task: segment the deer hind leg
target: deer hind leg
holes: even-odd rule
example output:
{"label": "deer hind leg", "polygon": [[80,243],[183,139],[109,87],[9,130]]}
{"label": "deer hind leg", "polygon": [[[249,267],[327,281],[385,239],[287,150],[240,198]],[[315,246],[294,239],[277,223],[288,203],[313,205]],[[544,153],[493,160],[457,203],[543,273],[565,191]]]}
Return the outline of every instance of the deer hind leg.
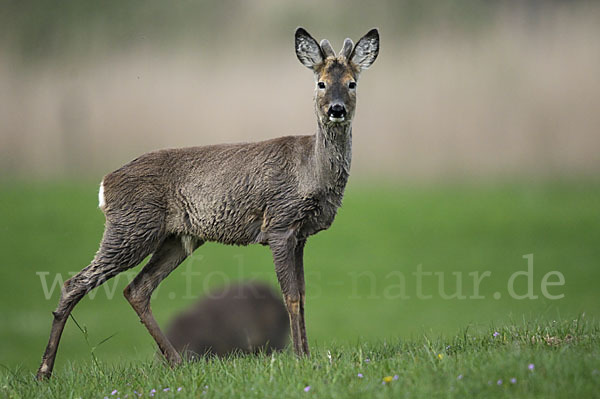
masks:
{"label": "deer hind leg", "polygon": [[165,240],[152,256],[148,263],[129,285],[124,289],[124,295],[133,308],[148,331],[153,337],[162,353],[169,363],[173,366],[181,363],[181,358],[173,346],[160,329],[152,313],[150,306],[150,301],[152,293],[159,284],[165,278],[194,250],[203,243],[196,241],[184,240],[180,237],[176,236],[171,236]]}
{"label": "deer hind leg", "polygon": [[302,356],[304,353],[302,341],[301,308],[301,299],[298,279],[297,278],[295,266],[295,251],[297,244],[297,240],[294,235],[294,231],[291,230],[285,233],[279,234],[270,238],[269,243],[273,256],[278,279],[283,295],[286,307],[290,320],[290,326],[294,351],[298,356]]}
{"label": "deer hind leg", "polygon": [[77,274],[64,283],[57,308],[53,313],[54,317],[49,340],[42,358],[42,361],[37,373],[37,380],[47,379],[51,376],[60,339],[69,315],[78,302],[84,297],[86,293],[123,271],[135,266],[154,250],[158,243],[158,237],[153,237],[148,233],[144,235],[143,240],[135,240],[135,235],[125,238],[118,228],[107,223],[106,229],[99,249],[92,262]]}

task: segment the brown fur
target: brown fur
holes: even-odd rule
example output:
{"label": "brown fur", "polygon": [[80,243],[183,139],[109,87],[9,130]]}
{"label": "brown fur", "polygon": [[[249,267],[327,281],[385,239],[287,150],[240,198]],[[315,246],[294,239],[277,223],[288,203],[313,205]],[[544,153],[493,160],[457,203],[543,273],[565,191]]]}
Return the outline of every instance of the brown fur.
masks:
{"label": "brown fur", "polygon": [[235,284],[224,289],[214,291],[191,308],[175,317],[167,329],[167,337],[177,351],[182,354],[194,359],[207,355],[224,356],[233,353],[253,353],[264,352],[269,353],[274,350],[282,350],[287,345],[289,334],[289,322],[286,309],[280,297],[265,283],[249,283]]}
{"label": "brown fur", "polygon": [[85,294],[111,277],[138,264],[151,253],[151,259],[123,293],[156,342],[166,359],[173,365],[181,363],[181,357],[159,328],[150,310],[150,297],[157,285],[194,250],[207,241],[239,245],[258,243],[269,246],[272,252],[276,271],[289,315],[294,350],[298,355],[309,354],[304,317],[305,289],[303,267],[303,248],[308,237],[330,226],[341,203],[350,168],[352,131],[351,126],[357,90],[349,88],[349,76],[356,81],[360,70],[368,68],[375,60],[380,45],[377,30],[370,30],[357,44],[348,59],[345,55],[325,57],[318,43],[302,28],[296,30],[296,53],[300,61],[315,72],[317,80],[322,78],[328,81],[324,88],[317,87],[315,101],[318,126],[317,134],[310,136],[288,136],[261,142],[163,150],[145,154],[103,178],[106,225],[100,247],[91,264],[65,283],[54,317],[49,340],[37,375],[40,380],[51,375],[58,345],[67,318],[73,308]]}

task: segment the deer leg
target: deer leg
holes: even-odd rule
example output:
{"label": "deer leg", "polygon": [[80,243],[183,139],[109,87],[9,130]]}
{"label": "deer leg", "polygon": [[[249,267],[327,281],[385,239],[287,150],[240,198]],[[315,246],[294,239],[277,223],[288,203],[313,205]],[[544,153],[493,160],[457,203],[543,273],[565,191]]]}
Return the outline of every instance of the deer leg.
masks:
{"label": "deer leg", "polygon": [[[153,255],[148,263],[143,269],[124,290],[124,295],[133,308],[148,331],[154,339],[163,355],[172,366],[176,365],[181,363],[181,357],[160,329],[152,313],[150,306],[150,301],[152,293],[164,278],[165,278],[189,255],[180,237],[174,236],[167,238]],[[191,250],[196,249],[201,243],[195,242]]]}
{"label": "deer leg", "polygon": [[310,352],[306,335],[306,328],[304,312],[305,306],[305,285],[303,263],[303,252],[306,240],[298,240],[295,250],[295,263],[296,281],[297,279],[300,298],[300,335],[303,353],[308,356],[310,356]]}
{"label": "deer leg", "polygon": [[75,306],[89,291],[105,282],[119,273],[136,265],[153,250],[153,246],[122,246],[117,234],[107,225],[100,247],[91,264],[64,283],[58,305],[53,314],[53,320],[49,340],[42,358],[42,361],[36,376],[39,381],[50,377],[52,373],[59,343],[68,317]]}
{"label": "deer leg", "polygon": [[301,340],[300,293],[295,268],[295,250],[297,242],[293,229],[288,231],[274,236],[268,241],[273,255],[276,272],[290,320],[290,326],[293,344],[295,353],[299,356],[303,355],[302,341]]}
{"label": "deer leg", "polygon": [[[42,358],[42,362],[37,372],[37,379],[42,380],[50,377],[54,366],[57,351],[63,330],[69,315],[75,306],[87,292],[94,287],[87,282],[91,282],[90,277],[96,274],[92,270],[97,268],[93,261],[89,266],[85,268],[79,273],[65,282],[63,286],[59,303],[55,311],[53,311],[53,320],[49,340]],[[113,276],[106,276],[107,279]]]}

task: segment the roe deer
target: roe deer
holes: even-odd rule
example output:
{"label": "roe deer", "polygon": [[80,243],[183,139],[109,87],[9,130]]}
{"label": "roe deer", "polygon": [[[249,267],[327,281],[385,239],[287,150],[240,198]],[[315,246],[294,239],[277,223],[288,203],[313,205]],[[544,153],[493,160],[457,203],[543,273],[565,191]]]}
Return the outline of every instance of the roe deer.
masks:
{"label": "roe deer", "polygon": [[191,308],[178,315],[168,326],[166,336],[176,350],[183,355],[187,355],[192,359],[197,359],[203,356],[224,356],[235,352],[246,353],[270,352],[283,349],[287,345],[289,334],[289,321],[288,314],[280,296],[267,284],[255,282],[246,282],[232,285],[210,293]]}
{"label": "roe deer", "polygon": [[143,155],[104,177],[100,186],[99,203],[106,218],[105,229],[99,249],[90,265],[65,282],[54,316],[49,339],[37,376],[40,380],[51,375],[60,338],[66,321],[73,308],[86,293],[116,275],[135,266],[152,253],[150,260],[124,291],[125,296],[171,365],[180,364],[181,357],[161,331],[150,310],[150,296],[161,281],[198,247],[208,241],[239,245],[258,243],[270,247],[289,318],[294,351],[299,355],[309,355],[304,322],[305,288],[303,265],[303,248],[308,237],[330,226],[340,205],[349,174],[351,158],[351,123],[355,112],[357,80],[361,71],[371,66],[379,53],[379,33],[373,28],[354,45],[350,39],[346,39],[338,56],[326,39],[318,43],[302,27],[295,31],[295,51],[300,62],[313,71],[316,79],[315,103],[317,119],[316,135],[283,137],[256,143],[233,144],[162,150]]}

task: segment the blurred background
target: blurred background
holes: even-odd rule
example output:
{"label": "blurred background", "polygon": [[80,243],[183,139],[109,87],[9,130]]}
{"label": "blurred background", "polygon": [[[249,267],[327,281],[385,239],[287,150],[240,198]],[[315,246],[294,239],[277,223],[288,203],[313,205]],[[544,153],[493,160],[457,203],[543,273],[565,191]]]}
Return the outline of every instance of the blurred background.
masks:
{"label": "blurred background", "polygon": [[[600,4],[590,1],[509,1],[455,0],[432,2],[409,0],[370,2],[351,1],[102,1],[3,1],[0,10],[0,336],[0,364],[35,369],[42,353],[60,290],[51,284],[86,266],[96,250],[103,230],[103,216],[97,208],[97,188],[102,176],[144,152],[160,148],[261,140],[283,135],[314,133],[316,125],[313,109],[314,77],[295,58],[292,33],[301,24],[317,39],[328,38],[337,50],[346,36],[356,40],[374,26],[381,30],[381,52],[374,66],[361,76],[354,130],[352,174],[344,204],[332,228],[310,240],[306,250],[308,335],[316,345],[372,339],[407,338],[425,332],[447,336],[467,327],[478,329],[515,320],[599,315],[600,239]],[[240,248],[205,244],[160,286],[152,306],[161,325],[213,287],[253,277],[276,284],[269,250],[259,247]],[[91,344],[117,333],[95,352],[102,360],[152,358],[153,343],[120,293],[139,268],[109,283],[74,309],[75,318],[89,329]],[[514,272],[527,270],[526,254],[534,254],[533,283],[536,299],[513,299],[507,294],[507,281]],[[80,331],[68,323],[57,362],[89,360],[90,352]],[[449,294],[456,291],[455,273],[461,273],[465,296],[473,296],[473,272],[492,274],[480,284],[481,299],[444,299],[439,287]],[[548,290],[565,296],[551,301],[541,294],[540,283],[550,270],[562,273],[566,283]],[[433,298],[417,299],[415,273],[419,264],[425,272],[442,273],[445,280],[424,276],[423,291]],[[515,281],[518,293],[526,292],[529,283],[523,277]]]}

